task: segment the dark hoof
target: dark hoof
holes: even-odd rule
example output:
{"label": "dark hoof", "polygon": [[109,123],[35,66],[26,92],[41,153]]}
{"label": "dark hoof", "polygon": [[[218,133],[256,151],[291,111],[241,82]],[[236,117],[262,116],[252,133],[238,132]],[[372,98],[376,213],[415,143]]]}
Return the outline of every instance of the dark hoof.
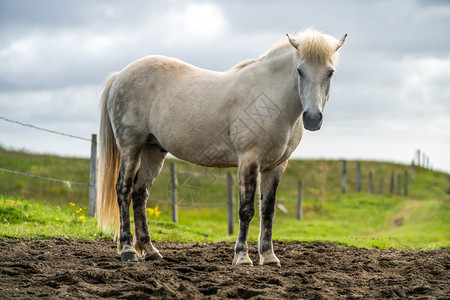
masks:
{"label": "dark hoof", "polygon": [[146,261],[156,261],[162,259],[163,257],[160,253],[156,253],[150,256],[145,258]]}
{"label": "dark hoof", "polygon": [[138,262],[138,258],[136,253],[130,252],[125,252],[127,253],[122,253],[121,258],[122,261],[133,262]]}
{"label": "dark hoof", "polygon": [[270,264],[265,264],[265,265],[273,267],[281,267],[281,264],[279,263],[268,263]]}

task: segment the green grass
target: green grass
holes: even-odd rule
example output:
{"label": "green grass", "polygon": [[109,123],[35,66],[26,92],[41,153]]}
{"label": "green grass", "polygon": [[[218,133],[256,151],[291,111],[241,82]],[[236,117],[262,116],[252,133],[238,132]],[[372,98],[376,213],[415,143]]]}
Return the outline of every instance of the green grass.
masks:
{"label": "green grass", "polygon": [[[392,170],[403,175],[405,170],[411,169],[407,166],[382,162],[361,162],[362,180],[362,193],[356,193],[356,162],[347,162],[347,194],[341,194],[340,188],[342,161],[317,160],[291,160],[283,178],[277,195],[278,199],[288,210],[287,214],[277,209],[273,238],[280,241],[326,241],[349,246],[386,249],[390,248],[407,249],[427,249],[450,248],[450,199],[446,192],[448,185],[446,174],[416,167],[416,179],[408,182],[409,196],[389,195],[389,177]],[[98,231],[96,220],[87,217],[88,188],[61,184],[0,172],[0,236],[31,237],[108,238],[112,237]],[[226,176],[227,170],[235,174],[236,170],[208,169],[177,160],[179,191],[179,224],[173,224],[170,220],[169,191],[169,163],[175,160],[169,160],[153,186],[151,197],[158,201],[149,201],[150,208],[158,205],[162,213],[159,217],[149,215],[149,226],[153,239],[157,241],[204,242],[235,241],[236,235],[227,235]],[[38,155],[17,151],[8,151],[0,148],[0,167],[43,176],[88,183],[89,163],[87,159],[69,158],[46,155]],[[301,222],[296,219],[297,182],[300,178],[303,182],[304,218]],[[259,216],[257,212],[250,226],[249,241],[257,242],[259,231]],[[368,194],[367,176],[370,170],[374,175],[374,194]],[[383,180],[384,192],[380,194],[380,180]],[[321,208],[319,198],[325,200]],[[235,233],[239,222],[235,220]],[[327,171],[323,177],[324,166]],[[237,207],[234,215],[238,216]]]}
{"label": "green grass", "polygon": [[373,236],[380,237],[389,237],[401,243],[405,248],[422,249],[426,250],[430,249],[445,248],[450,248],[450,223],[449,219],[450,213],[450,202],[448,198],[441,200],[408,201],[403,205],[403,209],[396,214],[392,219],[398,223]]}
{"label": "green grass", "polygon": [[[316,241],[331,242],[349,246],[384,249],[392,248],[403,249],[437,249],[450,247],[450,226],[447,218],[450,213],[450,204],[448,200],[420,200],[410,201],[406,198],[394,197],[383,198],[364,195],[352,195],[327,203],[320,212],[305,207],[305,218],[301,221],[296,220],[293,215],[281,216],[282,212],[278,210],[274,228],[274,239],[283,242],[298,241]],[[98,231],[95,219],[87,217],[85,207],[79,213],[79,207],[68,204],[61,206],[37,201],[0,197],[0,236],[21,237],[63,237],[91,239],[96,238],[111,238],[111,236]],[[169,210],[163,210],[160,216],[149,215],[149,228],[155,241],[185,242],[217,242],[221,241],[234,242],[237,234],[231,236],[227,235],[227,217],[224,208],[185,208],[179,212],[179,224],[174,224],[170,221]],[[258,213],[250,225],[249,241],[256,242],[259,234]],[[239,225],[236,221],[235,228]]]}
{"label": "green grass", "polygon": [[86,207],[79,207],[73,206],[68,203],[63,206],[37,201],[11,198],[0,196],[0,236],[21,237],[43,237],[41,238],[55,237],[88,238],[88,239],[106,237],[102,233],[97,230],[96,220],[86,216]]}
{"label": "green grass", "polygon": [[[0,167],[2,168],[29,174],[77,182],[89,183],[89,159],[63,157],[48,155],[33,154],[21,151],[8,151],[0,147]],[[6,173],[0,171],[0,195],[18,197],[40,199],[53,203],[62,204],[66,202],[79,202],[85,206],[88,202],[88,187],[75,185],[70,186],[56,182],[47,181]]]}

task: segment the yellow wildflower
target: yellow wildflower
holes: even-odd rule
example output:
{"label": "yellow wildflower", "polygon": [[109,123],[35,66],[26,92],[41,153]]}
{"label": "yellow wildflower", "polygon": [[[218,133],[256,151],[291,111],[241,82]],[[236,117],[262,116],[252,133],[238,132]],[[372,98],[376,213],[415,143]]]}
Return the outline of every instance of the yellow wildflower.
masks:
{"label": "yellow wildflower", "polygon": [[147,211],[149,216],[153,215],[154,211],[152,208],[148,208],[146,209]]}
{"label": "yellow wildflower", "polygon": [[75,206],[75,203],[71,202],[70,201],[69,205],[74,206]]}
{"label": "yellow wildflower", "polygon": [[56,221],[59,221],[59,218],[56,218]]}
{"label": "yellow wildflower", "polygon": [[85,221],[85,216],[81,215],[79,218],[80,220]]}
{"label": "yellow wildflower", "polygon": [[158,217],[159,217],[160,213],[162,212],[160,211],[158,206],[156,206],[154,210],[155,216]]}

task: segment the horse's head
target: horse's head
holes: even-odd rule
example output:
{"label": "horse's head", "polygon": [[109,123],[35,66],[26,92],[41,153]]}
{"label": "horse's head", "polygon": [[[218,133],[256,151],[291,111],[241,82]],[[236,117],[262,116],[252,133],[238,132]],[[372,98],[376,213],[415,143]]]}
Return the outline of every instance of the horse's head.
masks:
{"label": "horse's head", "polygon": [[337,51],[343,44],[347,35],[342,36],[340,40],[337,40],[331,36],[325,35],[313,30],[307,30],[297,37],[293,37],[287,34],[290,44],[297,50],[298,58],[296,65],[298,76],[298,89],[299,95],[303,109],[302,115],[304,128],[311,131],[315,131],[320,129],[323,121],[323,110],[329,98],[332,78],[337,60]]}

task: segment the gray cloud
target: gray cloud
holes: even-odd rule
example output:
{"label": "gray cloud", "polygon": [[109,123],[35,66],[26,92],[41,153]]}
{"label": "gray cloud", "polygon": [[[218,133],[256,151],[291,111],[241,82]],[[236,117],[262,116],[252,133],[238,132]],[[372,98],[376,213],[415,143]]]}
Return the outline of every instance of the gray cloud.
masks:
{"label": "gray cloud", "polygon": [[[308,134],[295,155],[311,157],[318,153],[322,156],[338,157],[348,155],[401,160],[405,152],[417,148],[450,147],[441,140],[450,138],[448,126],[450,83],[450,40],[446,31],[450,26],[450,3],[446,1],[355,1],[296,1],[292,0],[268,1],[98,1],[0,1],[0,114],[54,128],[63,128],[70,132],[88,136],[98,130],[98,99],[103,81],[110,72],[118,71],[134,60],[150,54],[161,54],[176,57],[203,68],[224,71],[242,60],[259,56],[275,43],[285,38],[285,33],[311,26],[336,37],[348,33],[334,81],[331,99],[325,111],[326,119],[321,133]],[[0,122],[0,143],[20,148],[27,144],[6,124]],[[67,153],[85,153],[83,146],[45,148],[50,142],[40,143],[38,136],[30,147],[37,151]],[[444,151],[436,151],[435,157],[450,171],[450,159]],[[332,152],[321,145],[339,142]],[[396,145],[402,155],[394,154],[390,145]],[[344,149],[350,143],[354,152]],[[371,145],[369,151],[363,145]]]}
{"label": "gray cloud", "polygon": [[[345,32],[349,33],[345,54],[365,59],[377,59],[379,55],[392,56],[397,59],[408,53],[426,55],[446,55],[450,45],[450,40],[443,37],[440,30],[447,25],[450,12],[450,6],[439,3],[435,5],[419,5],[423,2],[403,1],[384,1],[370,2],[363,5],[354,1],[347,1],[344,6],[341,2],[329,1],[317,3],[313,1],[291,1],[283,0],[274,5],[271,1],[245,2],[239,1],[217,2],[227,21],[227,30],[217,37],[211,36],[209,40],[217,39],[217,43],[211,42],[199,46],[194,42],[190,45],[187,40],[168,42],[164,39],[174,31],[164,14],[180,11],[190,3],[157,4],[145,1],[122,2],[98,1],[92,3],[72,1],[46,3],[46,1],[5,1],[1,2],[0,25],[0,42],[4,53],[0,60],[5,67],[0,80],[0,89],[38,89],[42,87],[60,87],[77,84],[82,85],[103,80],[105,73],[120,69],[133,60],[152,53],[172,55],[201,66],[221,70],[227,69],[242,59],[257,56],[278,40],[283,38],[286,31],[290,32],[312,25],[337,37]],[[275,40],[266,42],[257,52],[252,44],[252,37],[263,34]]]}

